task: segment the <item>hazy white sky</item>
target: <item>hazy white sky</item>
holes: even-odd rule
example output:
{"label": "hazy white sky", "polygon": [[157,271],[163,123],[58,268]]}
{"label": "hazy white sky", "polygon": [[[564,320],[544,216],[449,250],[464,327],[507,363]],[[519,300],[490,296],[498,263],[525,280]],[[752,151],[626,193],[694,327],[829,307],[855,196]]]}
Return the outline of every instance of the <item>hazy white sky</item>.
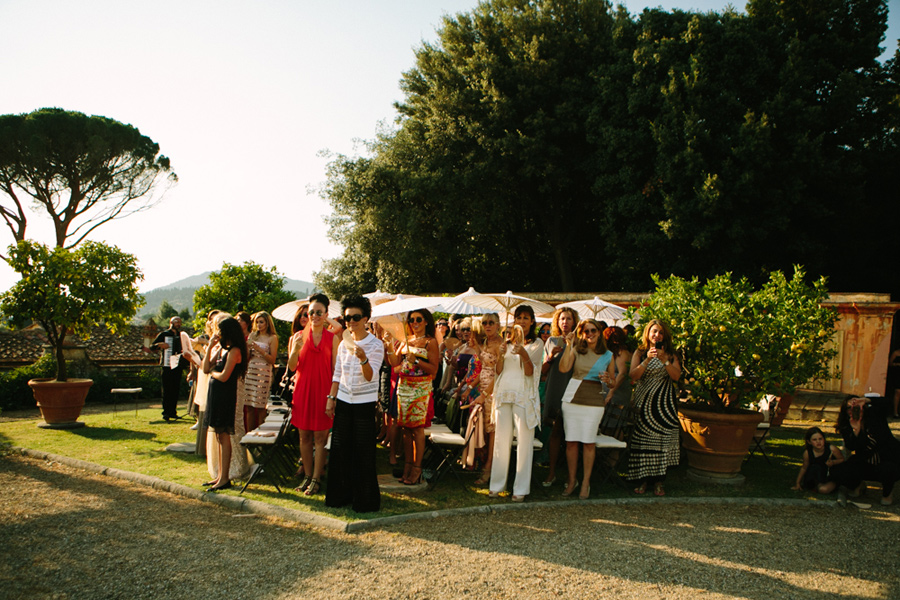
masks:
{"label": "hazy white sky", "polygon": [[[323,219],[330,209],[315,191],[324,183],[327,160],[322,151],[354,155],[362,151],[357,141],[373,139],[381,121],[390,125],[395,116],[392,103],[402,98],[398,85],[402,73],[414,65],[413,50],[425,40],[434,41],[442,16],[472,9],[478,0],[275,0],[254,2],[221,0],[158,0],[154,2],[43,0],[0,0],[0,21],[5,25],[0,41],[0,114],[21,113],[52,106],[105,116],[134,125],[159,144],[181,180],[155,209],[99,227],[91,237],[111,243],[137,256],[145,277],[140,289],[149,290],[204,271],[219,269],[224,261],[237,264],[249,260],[276,268],[288,277],[310,281],[324,259],[340,255],[340,249],[329,244]],[[634,14],[645,5],[719,11],[730,3],[723,0],[631,0],[625,3]],[[900,36],[898,0],[891,0],[887,49],[892,53]],[[30,237],[48,243],[53,241],[48,221],[35,214],[29,221]],[[19,277],[0,261],[0,291],[9,288]],[[0,246],[4,247],[13,239],[5,227],[0,230]]]}

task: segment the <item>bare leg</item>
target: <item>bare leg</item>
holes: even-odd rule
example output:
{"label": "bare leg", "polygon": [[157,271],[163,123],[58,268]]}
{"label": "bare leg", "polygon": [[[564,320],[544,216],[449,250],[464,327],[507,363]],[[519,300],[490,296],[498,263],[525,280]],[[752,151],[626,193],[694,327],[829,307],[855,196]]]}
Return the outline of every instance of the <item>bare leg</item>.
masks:
{"label": "bare leg", "polygon": [[218,478],[213,488],[218,488],[230,483],[231,438],[228,433],[216,433],[217,439],[219,443],[219,469]]}
{"label": "bare leg", "polygon": [[314,437],[312,431],[302,430],[300,432],[300,450],[302,463],[301,467],[307,477],[313,476],[313,471],[311,467],[314,463],[313,458],[313,451],[314,447],[313,442]]}
{"label": "bare leg", "polygon": [[413,462],[415,458],[413,446],[414,446],[413,433],[411,429],[407,427],[403,427],[402,430],[404,454],[405,462],[403,479],[401,480],[405,483],[411,481]]}
{"label": "bare leg", "polygon": [[818,486],[818,492],[824,494],[828,494],[834,491],[837,486],[836,482],[828,482]]}
{"label": "bare leg", "polygon": [[321,480],[323,475],[327,456],[327,451],[325,447],[328,439],[328,430],[314,432],[315,453],[314,464],[314,470],[313,479]]}
{"label": "bare leg", "polygon": [[590,480],[595,459],[596,447],[594,444],[581,444],[583,448],[583,478],[580,495],[583,500],[589,497],[590,489]]}
{"label": "bare leg", "polygon": [[568,472],[568,476],[566,489],[564,493],[567,496],[574,492],[577,482],[576,477],[577,471],[579,448],[580,443],[574,442],[566,442],[566,453]]}

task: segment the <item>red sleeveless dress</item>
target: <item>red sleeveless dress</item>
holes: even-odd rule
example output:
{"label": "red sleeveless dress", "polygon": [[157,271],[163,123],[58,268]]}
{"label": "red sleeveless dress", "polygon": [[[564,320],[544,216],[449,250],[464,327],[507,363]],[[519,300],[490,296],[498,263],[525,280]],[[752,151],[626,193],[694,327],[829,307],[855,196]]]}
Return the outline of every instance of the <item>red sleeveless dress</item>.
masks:
{"label": "red sleeveless dress", "polygon": [[318,346],[312,342],[312,327],[308,327],[304,335],[304,342],[299,354],[297,370],[297,379],[293,395],[291,423],[300,430],[313,431],[330,430],[333,420],[325,415],[325,410],[327,400],[326,396],[330,393],[333,373],[333,363],[332,359],[334,334],[325,328]]}

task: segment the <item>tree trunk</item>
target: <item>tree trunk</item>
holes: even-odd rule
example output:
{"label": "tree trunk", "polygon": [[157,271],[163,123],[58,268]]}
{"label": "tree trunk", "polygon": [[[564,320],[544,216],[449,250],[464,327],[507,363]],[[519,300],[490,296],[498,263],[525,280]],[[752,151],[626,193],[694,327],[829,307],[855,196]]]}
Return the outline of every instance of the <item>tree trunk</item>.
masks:
{"label": "tree trunk", "polygon": [[55,341],[55,351],[57,363],[57,374],[56,379],[63,382],[67,380],[67,367],[64,355],[63,347],[67,333],[67,328],[61,327],[56,340]]}
{"label": "tree trunk", "polygon": [[552,211],[552,216],[550,226],[550,238],[554,259],[556,263],[562,292],[569,292],[573,291],[573,283],[570,263],[567,259],[568,251],[567,253],[568,240],[566,239],[562,230],[562,220],[557,211]]}

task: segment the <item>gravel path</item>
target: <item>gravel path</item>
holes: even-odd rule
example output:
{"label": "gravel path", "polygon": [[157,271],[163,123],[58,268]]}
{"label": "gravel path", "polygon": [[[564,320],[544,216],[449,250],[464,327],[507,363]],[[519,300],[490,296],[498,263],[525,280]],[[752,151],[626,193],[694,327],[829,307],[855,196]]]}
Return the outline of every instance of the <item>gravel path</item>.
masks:
{"label": "gravel path", "polygon": [[8,454],[0,462],[0,598],[305,598],[486,598],[732,598],[768,599],[900,598],[900,571],[897,558],[900,524],[897,507],[881,510],[710,505],[579,506],[504,512],[412,522],[354,535],[313,528],[259,516],[235,515],[219,507],[53,463]]}

